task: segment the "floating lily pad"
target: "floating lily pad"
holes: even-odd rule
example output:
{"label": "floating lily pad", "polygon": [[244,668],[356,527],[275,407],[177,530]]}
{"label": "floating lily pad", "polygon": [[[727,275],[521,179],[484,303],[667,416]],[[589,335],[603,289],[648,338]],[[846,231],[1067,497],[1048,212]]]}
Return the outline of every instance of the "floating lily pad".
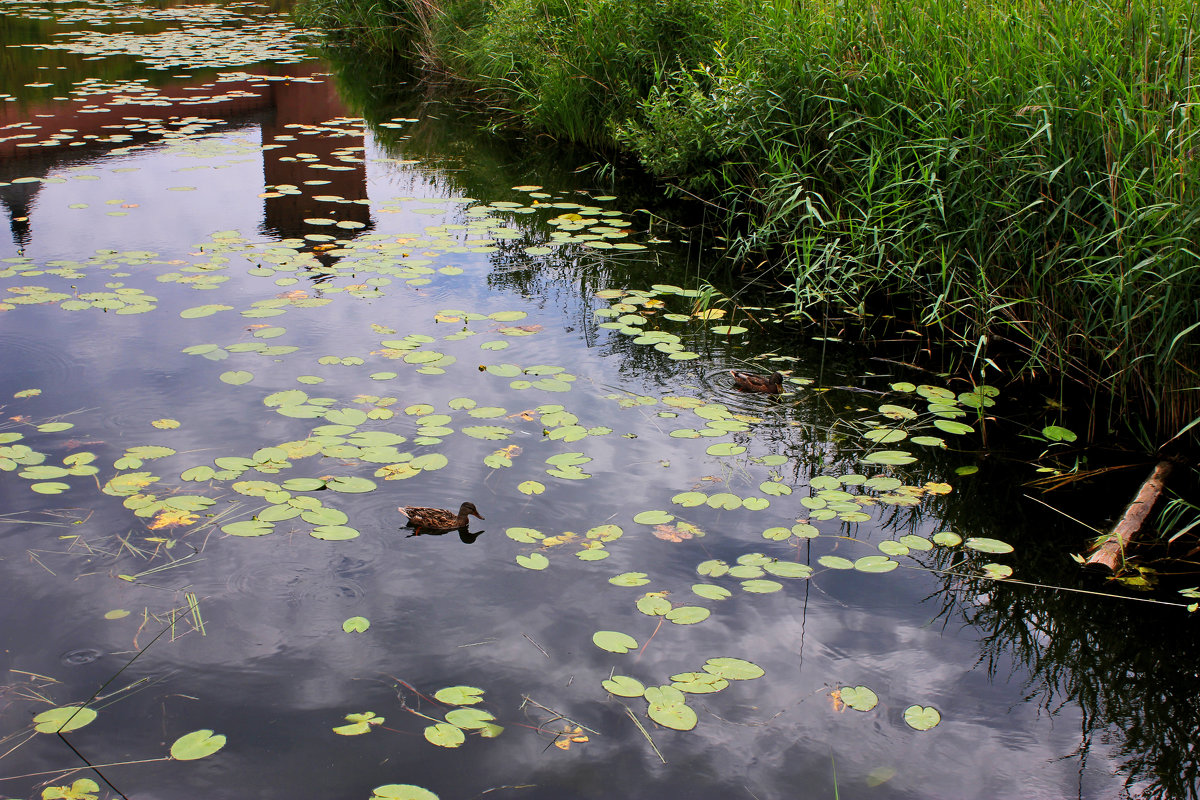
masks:
{"label": "floating lily pad", "polygon": [[482,709],[468,708],[459,708],[447,712],[445,717],[448,722],[460,728],[470,730],[476,730],[488,727],[495,719],[494,715]]}
{"label": "floating lily pad", "polygon": [[484,690],[472,686],[458,685],[443,688],[434,693],[434,698],[440,702],[452,705],[462,706],[473,705],[482,702]]}
{"label": "floating lily pad", "polygon": [[879,698],[876,693],[868,687],[862,685],[853,687],[842,687],[839,691],[840,700],[847,706],[853,709],[864,712],[869,711],[877,706]]}
{"label": "floating lily pad", "polygon": [[462,729],[450,723],[443,722],[426,727],[423,732],[425,739],[431,743],[442,747],[451,748],[457,747],[465,742],[465,734]]}
{"label": "floating lily pad", "polygon": [[234,536],[245,537],[256,537],[272,533],[274,530],[274,526],[270,521],[256,520],[251,519],[232,523],[222,526],[222,531]]}
{"label": "floating lily pad", "polygon": [[642,696],[645,690],[645,686],[639,681],[631,677],[620,675],[614,675],[613,678],[602,681],[602,685],[605,690],[617,696],[633,698]]}
{"label": "floating lily pad", "polygon": [[934,543],[946,547],[953,547],[962,543],[962,537],[957,533],[950,531],[943,531],[935,534],[931,537]]}
{"label": "floating lily pad", "polygon": [[876,555],[872,555],[859,558],[853,564],[854,569],[864,572],[873,573],[880,573],[889,572],[899,566],[898,562],[892,560],[886,556]]}
{"label": "floating lily pad", "polygon": [[673,515],[661,510],[648,510],[635,515],[633,519],[635,523],[646,525],[653,525],[666,524],[676,519]]}
{"label": "floating lily pad", "polygon": [[619,632],[602,630],[595,633],[592,638],[595,645],[600,648],[614,653],[623,654],[638,647],[637,641],[627,634]]}
{"label": "floating lily pad", "polygon": [[370,627],[370,622],[365,617],[359,616],[354,616],[344,621],[342,625],[343,632],[352,633],[359,633],[364,632]]}
{"label": "floating lily pad", "polygon": [[964,542],[965,547],[981,552],[992,554],[1004,554],[1013,552],[1014,548],[1010,544],[996,539],[981,537],[968,537]]}
{"label": "floating lily pad", "polygon": [[374,787],[372,797],[368,800],[439,800],[438,795],[424,788],[408,784],[390,784]]}
{"label": "floating lily pad", "polygon": [[187,734],[177,739],[170,748],[170,756],[176,760],[195,760],[209,756],[223,748],[226,743],[226,735],[216,734],[210,729],[200,729]]}
{"label": "floating lily pad", "polygon": [[727,657],[709,658],[702,670],[728,680],[750,680],[762,677],[765,673],[763,669],[756,664],[742,659]]}
{"label": "floating lily pad", "polygon": [[775,581],[764,579],[751,579],[742,581],[741,585],[744,591],[759,594],[764,594],[778,592],[783,588],[782,584]]}
{"label": "floating lily pad", "polygon": [[650,582],[646,573],[638,572],[627,572],[610,578],[609,582],[617,586],[634,587],[645,585]]}
{"label": "floating lily pad", "polygon": [[363,493],[371,491],[376,488],[376,484],[372,481],[365,478],[349,476],[330,477],[326,482],[326,488],[335,492],[348,493]]}
{"label": "floating lily pad", "polygon": [[886,465],[904,465],[912,463],[916,461],[915,457],[905,451],[889,450],[877,451],[866,456],[862,460],[867,463]]}
{"label": "floating lily pad", "polygon": [[39,713],[33,719],[36,731],[43,733],[63,733],[79,729],[89,724],[97,718],[97,712],[90,708],[69,706],[50,709]]}
{"label": "floating lily pad", "polygon": [[727,588],[711,584],[693,584],[692,591],[696,594],[707,599],[718,600],[728,599],[732,594]]}
{"label": "floating lily pad", "polygon": [[683,625],[695,624],[701,622],[709,617],[711,612],[706,608],[698,606],[679,606],[668,611],[665,615],[666,619],[676,624]]}
{"label": "floating lily pad", "polygon": [[904,714],[905,722],[914,729],[920,731],[925,731],[937,726],[941,720],[940,713],[933,707],[923,707],[916,704],[905,709]]}

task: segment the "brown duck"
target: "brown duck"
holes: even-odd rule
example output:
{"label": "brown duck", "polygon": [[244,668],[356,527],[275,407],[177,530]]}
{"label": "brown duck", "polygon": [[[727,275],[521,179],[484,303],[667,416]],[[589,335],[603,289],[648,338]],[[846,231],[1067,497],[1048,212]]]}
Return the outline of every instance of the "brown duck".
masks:
{"label": "brown duck", "polygon": [[436,530],[450,530],[466,527],[468,523],[468,515],[474,516],[482,520],[484,519],[479,513],[474,504],[470,502],[463,502],[457,514],[451,510],[426,507],[399,507],[398,510],[408,518],[407,527]]}
{"label": "brown duck", "polygon": [[777,394],[783,392],[783,375],[779,372],[775,372],[770,376],[744,371],[733,370],[730,372],[735,387],[741,391]]}

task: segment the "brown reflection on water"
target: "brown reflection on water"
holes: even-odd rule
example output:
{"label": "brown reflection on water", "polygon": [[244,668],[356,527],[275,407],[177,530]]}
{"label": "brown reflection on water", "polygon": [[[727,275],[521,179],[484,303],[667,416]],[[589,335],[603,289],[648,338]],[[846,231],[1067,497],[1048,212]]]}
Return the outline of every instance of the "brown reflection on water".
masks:
{"label": "brown reflection on water", "polygon": [[[0,197],[15,245],[22,250],[32,242],[36,200],[44,179],[58,169],[122,156],[195,133],[258,124],[262,146],[263,201],[262,232],[283,238],[299,238],[309,233],[335,233],[340,237],[354,236],[373,228],[367,200],[366,172],[362,157],[365,139],[361,120],[349,117],[333,86],[315,62],[224,73],[217,80],[177,79],[156,87],[144,82],[124,82],[118,90],[31,104],[0,104],[0,182],[32,177],[40,180],[0,186]],[[360,223],[360,229],[317,228],[303,222],[313,217]],[[313,198],[322,195],[340,198],[336,201],[320,201]],[[274,190],[279,186],[302,188],[281,193]]]}

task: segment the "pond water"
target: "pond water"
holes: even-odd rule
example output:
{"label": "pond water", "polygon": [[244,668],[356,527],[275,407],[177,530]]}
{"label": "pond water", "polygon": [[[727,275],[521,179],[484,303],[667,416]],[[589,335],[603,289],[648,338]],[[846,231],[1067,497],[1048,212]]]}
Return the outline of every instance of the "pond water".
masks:
{"label": "pond water", "polygon": [[[591,184],[562,153],[496,139],[435,98],[381,88],[378,65],[318,61],[285,16],[251,3],[196,5],[0,0],[5,59],[0,100],[0,194],[10,231],[0,244],[0,571],[6,611],[0,619],[0,797],[209,798],[379,797],[998,798],[1196,797],[1197,651],[1181,610],[1092,595],[1067,555],[1080,533],[1021,498],[1020,472],[980,455],[980,419],[1004,411],[994,389],[906,375],[788,326],[785,316],[701,279],[716,256],[660,221],[642,199]],[[467,532],[407,530],[398,505],[454,509],[467,500],[479,509]],[[728,370],[785,373],[781,395],[739,392]]]}

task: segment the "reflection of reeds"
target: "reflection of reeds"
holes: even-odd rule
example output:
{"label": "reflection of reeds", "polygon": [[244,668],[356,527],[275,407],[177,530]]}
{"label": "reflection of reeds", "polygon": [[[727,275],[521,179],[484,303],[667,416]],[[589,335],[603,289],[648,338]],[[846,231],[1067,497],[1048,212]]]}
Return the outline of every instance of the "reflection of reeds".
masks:
{"label": "reflection of reeds", "polygon": [[603,149],[623,147],[680,191],[707,201],[731,234],[734,256],[772,253],[801,313],[849,308],[861,313],[899,303],[982,361],[1008,348],[1012,368],[1069,377],[1093,388],[1099,428],[1128,410],[1141,416],[1155,442],[1174,435],[1200,412],[1195,316],[1200,283],[1193,250],[1200,234],[1197,158],[1196,8],[1182,0],[1114,5],[1087,2],[911,0],[793,3],[726,0],[531,2],[527,0],[306,0],[305,18],[370,47],[411,54],[455,73],[527,127]]}

